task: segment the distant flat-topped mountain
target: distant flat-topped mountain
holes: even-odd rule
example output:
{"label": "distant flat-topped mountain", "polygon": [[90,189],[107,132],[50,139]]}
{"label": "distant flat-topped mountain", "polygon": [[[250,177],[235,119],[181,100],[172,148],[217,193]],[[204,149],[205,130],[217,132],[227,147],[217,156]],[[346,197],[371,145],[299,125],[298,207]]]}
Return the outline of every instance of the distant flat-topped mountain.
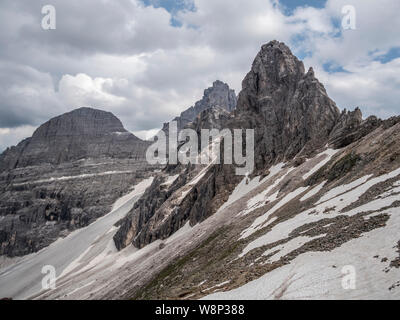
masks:
{"label": "distant flat-topped mountain", "polygon": [[141,140],[125,129],[120,120],[111,113],[105,111],[83,107],[56,117],[41,125],[34,133],[31,138],[25,139],[15,147],[7,149],[0,157],[0,169],[12,169],[16,167],[25,167],[31,165],[36,165],[45,163],[56,164],[86,158],[97,158],[104,157],[127,158],[138,159],[144,155],[144,151],[149,144]]}
{"label": "distant flat-topped mountain", "polygon": [[28,254],[43,248],[70,231],[87,225],[108,212],[116,199],[128,192],[133,184],[144,177],[152,170],[145,161],[145,152],[150,143],[141,140],[125,129],[119,119],[109,112],[90,108],[80,108],[49,120],[38,128],[31,137],[24,140],[14,147],[8,148],[0,157],[0,254],[11,256]]}

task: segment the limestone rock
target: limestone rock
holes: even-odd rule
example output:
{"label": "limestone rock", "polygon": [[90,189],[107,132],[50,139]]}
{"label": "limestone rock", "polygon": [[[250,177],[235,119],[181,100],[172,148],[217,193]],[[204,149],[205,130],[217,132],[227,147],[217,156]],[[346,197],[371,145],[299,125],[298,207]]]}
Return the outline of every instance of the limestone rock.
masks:
{"label": "limestone rock", "polygon": [[[178,131],[182,130],[186,125],[195,120],[196,117],[202,112],[206,110],[211,108],[218,107],[224,109],[229,112],[233,111],[235,109],[237,101],[236,95],[234,90],[230,89],[228,85],[222,82],[223,81],[216,80],[211,87],[204,90],[204,94],[201,100],[197,101],[195,105],[182,112],[179,116],[173,119],[172,121],[177,121],[178,127]],[[169,127],[169,123],[165,123],[163,127],[163,131],[167,132]]]}
{"label": "limestone rock", "polygon": [[148,175],[151,170],[144,157],[148,143],[139,139],[124,129],[120,121],[111,113],[89,108],[81,108],[50,120],[38,128],[32,137],[5,151],[0,157],[0,255],[17,256],[37,251],[73,230],[86,226],[98,218],[109,212],[114,201],[129,191],[132,185]]}

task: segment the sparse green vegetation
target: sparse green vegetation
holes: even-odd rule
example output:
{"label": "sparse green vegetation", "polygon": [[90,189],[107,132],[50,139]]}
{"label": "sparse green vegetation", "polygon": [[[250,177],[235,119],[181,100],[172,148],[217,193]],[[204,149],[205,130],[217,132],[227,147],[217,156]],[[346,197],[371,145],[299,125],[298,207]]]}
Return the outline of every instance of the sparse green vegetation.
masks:
{"label": "sparse green vegetation", "polygon": [[347,173],[350,172],[360,159],[359,155],[351,153],[349,153],[337,161],[331,166],[331,161],[326,164],[310,177],[307,182],[307,185],[311,186],[325,179],[326,179],[330,182],[338,178],[343,176]]}
{"label": "sparse green vegetation", "polygon": [[352,169],[360,159],[361,158],[357,155],[352,153],[350,153],[345,156],[336,162],[329,171],[327,176],[328,180],[328,181],[332,181],[342,176],[348,172],[352,170]]}

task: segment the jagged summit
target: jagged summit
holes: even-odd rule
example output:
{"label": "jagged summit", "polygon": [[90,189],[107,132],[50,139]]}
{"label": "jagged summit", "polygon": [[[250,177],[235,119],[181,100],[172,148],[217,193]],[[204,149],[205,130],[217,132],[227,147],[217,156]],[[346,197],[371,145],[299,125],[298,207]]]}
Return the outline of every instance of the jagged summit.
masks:
{"label": "jagged summit", "polygon": [[264,81],[269,80],[268,82],[263,83],[266,87],[263,86],[259,89],[268,89],[271,91],[276,88],[273,84],[278,84],[286,79],[286,83],[289,80],[296,81],[300,80],[303,76],[305,72],[303,62],[299,60],[296,56],[294,56],[288,46],[281,42],[274,40],[262,46],[260,51],[253,62],[252,70],[262,75]]}
{"label": "jagged summit", "polygon": [[[268,175],[269,169],[275,164],[283,162],[287,163],[313,157],[317,151],[323,151],[327,145],[343,147],[365,136],[379,125],[379,121],[364,123],[359,111],[341,113],[336,105],[328,96],[324,87],[316,78],[311,67],[306,74],[302,62],[296,58],[284,43],[273,41],[262,47],[255,59],[249,72],[243,82],[243,88],[240,93],[236,109],[232,114],[220,108],[211,108],[200,113],[194,121],[187,125],[199,133],[202,128],[254,129],[255,145],[254,155],[256,171],[254,175]],[[164,203],[177,201],[172,195],[175,188],[183,187],[185,179],[188,183],[193,172],[182,167],[171,166],[169,172],[175,174],[181,170],[180,178],[166,197],[161,182],[155,182],[146,198],[131,211],[114,237],[116,246],[120,249],[131,243],[139,248],[158,239],[165,239],[190,220],[191,225],[202,221],[213,214],[221,203],[221,199],[231,192],[242,177],[235,176],[233,165],[215,165],[204,175],[204,179],[191,189],[192,193],[180,199],[176,206]],[[202,101],[208,99],[206,94]]]}
{"label": "jagged summit", "polygon": [[324,147],[328,144],[336,148],[343,147],[365,136],[382,124],[382,120],[372,116],[363,121],[361,111],[358,107],[353,111],[340,111],[333,100],[329,97],[323,84],[318,80],[312,67],[305,73],[304,65],[291,51],[284,43],[274,40],[262,46],[253,63],[251,70],[246,76],[243,82],[243,88],[238,98],[237,113],[239,117],[246,119],[248,128],[256,128],[256,147],[258,151],[257,167],[261,168],[276,161],[289,160],[295,156],[309,156],[319,149]]}
{"label": "jagged summit", "polygon": [[[214,81],[212,86],[204,90],[204,93],[202,99],[196,102],[195,105],[182,112],[179,116],[173,119],[173,121],[177,121],[178,125],[178,130],[182,129],[189,123],[195,120],[196,117],[203,111],[211,108],[218,107],[227,110],[229,113],[235,109],[237,101],[236,95],[234,90],[229,88],[228,84],[225,83],[219,80]],[[168,131],[169,124],[167,122],[163,127],[163,131]]]}
{"label": "jagged summit", "polygon": [[242,90],[239,95],[236,114],[238,118],[244,120],[244,125],[249,128],[255,128],[256,134],[257,157],[256,162],[258,168],[262,168],[266,164],[270,164],[278,160],[291,159],[302,150],[306,152],[326,144],[330,133],[340,115],[340,111],[336,105],[328,96],[324,87],[315,77],[313,69],[305,73],[304,65],[291,51],[285,44],[274,40],[263,46],[255,58],[250,71],[242,82]]}
{"label": "jagged summit", "polygon": [[228,84],[225,83],[219,80],[214,81],[212,86],[204,90],[203,98],[199,101],[195,103],[195,105],[182,113],[180,116],[188,120],[194,120],[191,111],[193,110],[196,115],[205,110],[217,106],[225,109],[230,112],[236,107],[236,98],[235,91],[229,88]]}

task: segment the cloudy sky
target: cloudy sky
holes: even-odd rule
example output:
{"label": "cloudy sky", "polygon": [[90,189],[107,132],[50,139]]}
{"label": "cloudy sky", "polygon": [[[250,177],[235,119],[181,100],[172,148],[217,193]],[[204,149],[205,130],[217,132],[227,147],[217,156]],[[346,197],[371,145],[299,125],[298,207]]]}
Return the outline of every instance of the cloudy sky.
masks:
{"label": "cloudy sky", "polygon": [[[143,138],[201,98],[203,90],[219,79],[227,83],[239,93],[241,81],[250,68],[252,61],[262,44],[274,39],[284,41],[299,58],[303,59],[306,67],[313,66],[317,76],[325,85],[329,94],[342,109],[360,107],[365,115],[375,114],[383,118],[400,113],[399,99],[400,77],[400,0],[136,0],[0,0],[0,151],[31,135],[35,128],[52,117],[82,106],[91,106],[111,111],[121,119],[127,129]],[[345,30],[341,27],[342,7],[351,4],[356,10],[356,30]],[[43,30],[41,23],[43,17],[42,6],[52,4],[56,10],[56,30]]]}

